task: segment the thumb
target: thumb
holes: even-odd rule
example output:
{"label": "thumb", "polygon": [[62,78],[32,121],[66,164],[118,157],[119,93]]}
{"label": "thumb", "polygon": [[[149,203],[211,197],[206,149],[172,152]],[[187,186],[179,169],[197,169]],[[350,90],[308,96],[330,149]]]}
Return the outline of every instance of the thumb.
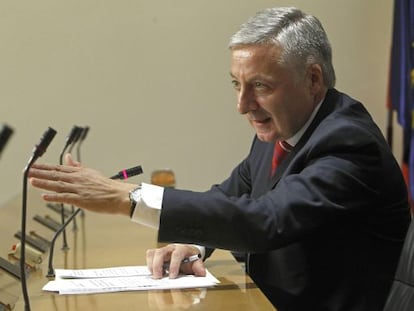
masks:
{"label": "thumb", "polygon": [[203,260],[199,259],[193,263],[192,268],[194,275],[203,277],[206,276],[206,271]]}
{"label": "thumb", "polygon": [[72,155],[69,153],[68,152],[65,156],[65,162],[70,166],[81,167],[81,163],[73,159]]}

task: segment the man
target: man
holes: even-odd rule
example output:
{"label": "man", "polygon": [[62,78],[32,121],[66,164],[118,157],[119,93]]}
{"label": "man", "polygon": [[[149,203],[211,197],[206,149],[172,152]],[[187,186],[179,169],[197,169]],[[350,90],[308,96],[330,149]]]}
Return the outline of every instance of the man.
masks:
{"label": "man", "polygon": [[[205,192],[194,192],[143,184],[138,188],[134,185],[111,180],[96,171],[84,167],[67,156],[68,166],[34,165],[30,172],[31,182],[34,186],[55,192],[43,195],[44,200],[73,204],[93,211],[131,215],[133,220],[159,227],[159,240],[179,243],[147,251],[147,263],[155,278],[162,276],[162,262],[170,260],[170,277],[175,277],[179,270],[202,276],[205,272],[202,260],[180,266],[181,259],[201,251],[206,258],[215,247],[246,253],[246,270],[279,311],[290,310],[382,310],[395,270],[409,220],[406,188],[399,167],[381,133],[362,104],[334,89],[335,75],[331,60],[331,47],[321,24],[317,19],[294,8],[275,8],[262,11],[246,22],[230,40],[231,60],[231,79],[237,94],[239,112],[245,115],[256,132],[249,154],[233,171],[228,179]],[[289,152],[283,160],[274,151],[282,145]],[[131,190],[132,206],[128,197]]]}

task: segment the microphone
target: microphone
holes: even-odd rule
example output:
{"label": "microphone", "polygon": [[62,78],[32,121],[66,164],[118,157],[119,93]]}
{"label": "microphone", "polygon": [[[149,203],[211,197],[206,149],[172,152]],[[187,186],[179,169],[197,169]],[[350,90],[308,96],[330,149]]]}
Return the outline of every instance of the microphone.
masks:
{"label": "microphone", "polygon": [[[53,257],[55,241],[59,235],[66,227],[76,216],[81,210],[81,208],[77,208],[74,213],[71,214],[68,218],[55,233],[50,243],[49,257],[48,264],[48,270],[47,277],[54,277],[55,275],[53,265]],[[137,166],[132,168],[121,171],[115,175],[110,178],[113,179],[126,179],[133,176],[138,175],[142,173],[142,169],[141,166]],[[128,177],[124,178],[112,178],[115,176],[120,176],[118,175],[125,176],[121,173],[124,171],[133,172],[126,175]]]}
{"label": "microphone", "polygon": [[22,205],[21,228],[21,240],[20,238],[21,248],[20,261],[21,281],[22,289],[25,306],[25,311],[30,311],[30,305],[27,287],[25,271],[25,264],[26,258],[25,254],[26,250],[26,229],[27,207],[27,185],[28,173],[29,169],[38,158],[43,155],[52,140],[56,134],[56,132],[53,128],[49,127],[44,133],[39,143],[33,148],[32,155],[29,160],[24,170],[23,175],[23,182]]}
{"label": "microphone", "polygon": [[77,136],[78,138],[81,130],[83,129],[78,126],[74,125],[66,138],[65,144],[60,154],[59,160],[59,164],[63,165],[63,157],[65,152],[69,146],[73,145],[73,143],[77,140]]}
{"label": "microphone", "polygon": [[33,149],[33,153],[32,160],[31,164],[29,160],[29,166],[31,166],[37,158],[41,157],[46,151],[47,148],[52,140],[56,134],[56,132],[53,128],[49,127],[48,128],[44,133],[40,141]]}
{"label": "microphone", "polygon": [[109,178],[114,179],[120,179],[124,180],[129,178],[130,177],[138,175],[143,173],[142,167],[140,165],[127,169],[125,169],[120,171],[116,174]]}
{"label": "microphone", "polygon": [[89,126],[85,126],[82,131],[80,135],[78,144],[77,145],[77,161],[80,162],[81,162],[80,149],[81,145],[85,139],[89,131]]}
{"label": "microphone", "polygon": [[75,145],[78,141],[81,135],[82,135],[83,129],[82,127],[76,126],[76,128],[77,128],[73,138],[73,141],[72,141],[68,150],[68,153],[72,153],[72,150]]}
{"label": "microphone", "polygon": [[12,134],[13,134],[14,130],[6,124],[3,124],[0,134],[0,156],[9,139]]}

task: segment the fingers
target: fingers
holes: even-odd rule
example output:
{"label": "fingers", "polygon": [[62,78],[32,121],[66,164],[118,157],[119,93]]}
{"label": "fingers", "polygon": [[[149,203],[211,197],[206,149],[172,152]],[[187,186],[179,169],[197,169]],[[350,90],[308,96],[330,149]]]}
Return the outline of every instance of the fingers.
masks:
{"label": "fingers", "polygon": [[30,184],[34,187],[49,191],[51,191],[59,193],[73,193],[75,192],[74,187],[72,184],[64,182],[65,181],[56,181],[44,179],[30,178]]}
{"label": "fingers", "polygon": [[65,174],[79,172],[81,167],[81,163],[76,161],[72,158],[71,154],[65,154],[65,161],[68,165],[54,165],[50,164],[34,163],[30,168],[28,176],[30,177],[34,177],[46,179],[57,180],[61,179],[62,181],[67,175]]}
{"label": "fingers", "polygon": [[[194,275],[197,276],[203,277],[206,276],[206,271],[203,260],[202,259],[198,259],[198,260],[191,263],[185,264],[186,265],[191,265],[191,270]],[[184,266],[182,269],[184,270]]]}
{"label": "fingers", "polygon": [[181,266],[181,262],[183,261],[186,256],[186,252],[182,249],[181,248],[179,249],[176,248],[174,252],[171,255],[171,257],[168,269],[168,273],[170,278],[172,278],[172,279],[177,277],[180,271]]}
{"label": "fingers", "polygon": [[31,178],[46,180],[53,181],[60,181],[69,182],[75,177],[74,173],[78,172],[77,168],[70,167],[57,165],[56,166],[46,165],[42,165],[41,167],[37,166],[33,167],[29,170],[28,177]]}
{"label": "fingers", "polygon": [[103,176],[94,170],[81,167],[79,163],[73,160],[69,156],[68,160],[71,165],[60,165],[40,164],[36,164],[31,167],[27,176],[31,179],[31,184],[36,187],[47,190],[62,192],[65,191],[71,192],[70,185],[76,184],[81,185],[90,181],[94,181]]}
{"label": "fingers", "polygon": [[162,248],[154,249],[147,250],[146,256],[147,266],[155,279],[157,279],[162,278],[162,277],[164,273],[164,262],[168,262],[174,249],[171,245]]}
{"label": "fingers", "polygon": [[77,171],[76,166],[63,165],[55,164],[37,163],[35,163],[31,166],[30,171],[50,171],[71,172]]}
{"label": "fingers", "polygon": [[69,180],[68,176],[65,174],[60,173],[56,171],[37,171],[33,170],[30,174],[29,178],[33,186],[42,186],[40,185],[46,186],[50,184],[52,185],[54,181],[55,182],[68,182]]}
{"label": "fingers", "polygon": [[184,259],[199,253],[198,249],[190,245],[178,244],[170,244],[164,247],[156,249],[151,249],[147,250],[146,257],[147,265],[154,278],[158,279],[163,277],[163,276],[167,267],[168,272],[170,278],[176,278],[181,271],[188,274],[194,274],[198,276],[205,276],[206,273],[203,261],[199,259],[195,261],[186,263],[181,263]]}
{"label": "fingers", "polygon": [[43,194],[42,195],[42,199],[49,202],[63,203],[68,204],[74,205],[79,207],[78,195],[69,193],[62,194],[54,193],[45,193]]}

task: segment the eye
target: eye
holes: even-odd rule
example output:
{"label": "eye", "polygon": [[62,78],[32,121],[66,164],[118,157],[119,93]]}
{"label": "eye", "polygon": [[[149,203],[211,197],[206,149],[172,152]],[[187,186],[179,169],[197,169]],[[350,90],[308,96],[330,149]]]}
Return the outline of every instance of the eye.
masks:
{"label": "eye", "polygon": [[239,91],[240,89],[240,83],[236,80],[232,80],[231,82],[232,84],[234,89]]}
{"label": "eye", "polygon": [[254,82],[254,87],[257,89],[261,89],[266,88],[266,85],[260,82]]}

